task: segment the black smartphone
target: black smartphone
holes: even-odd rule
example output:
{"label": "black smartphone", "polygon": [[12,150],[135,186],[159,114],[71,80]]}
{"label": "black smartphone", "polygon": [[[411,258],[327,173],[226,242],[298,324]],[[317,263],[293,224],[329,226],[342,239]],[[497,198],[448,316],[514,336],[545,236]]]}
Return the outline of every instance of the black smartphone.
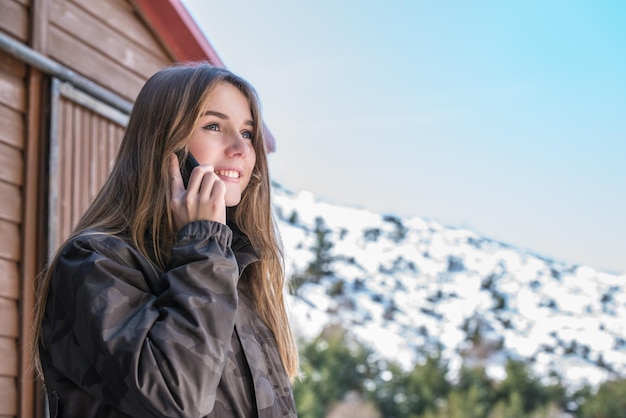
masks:
{"label": "black smartphone", "polygon": [[[181,174],[185,189],[187,188],[189,180],[190,175],[193,168],[199,165],[198,161],[195,158],[189,151],[188,153],[185,162],[181,169]],[[177,153],[180,162],[183,157],[183,151]]]}

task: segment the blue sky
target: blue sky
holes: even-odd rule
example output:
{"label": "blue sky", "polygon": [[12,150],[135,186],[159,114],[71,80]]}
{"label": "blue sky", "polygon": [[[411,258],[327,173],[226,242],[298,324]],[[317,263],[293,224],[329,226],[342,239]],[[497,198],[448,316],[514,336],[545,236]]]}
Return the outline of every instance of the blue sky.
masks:
{"label": "blue sky", "polygon": [[589,265],[607,271],[626,273],[626,1],[476,1],[470,2],[321,0],[317,2],[220,0],[183,0],[226,66],[254,84],[261,97],[265,119],[277,141],[277,152],[270,156],[271,177],[292,190],[308,190],[331,202],[366,208],[377,212],[434,219],[448,226],[470,228],[481,234],[561,261]]}

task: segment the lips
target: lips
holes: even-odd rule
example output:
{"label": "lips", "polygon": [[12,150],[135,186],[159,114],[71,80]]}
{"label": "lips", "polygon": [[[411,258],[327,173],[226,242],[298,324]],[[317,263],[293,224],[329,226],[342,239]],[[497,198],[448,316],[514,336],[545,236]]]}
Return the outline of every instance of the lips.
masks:
{"label": "lips", "polygon": [[241,176],[241,171],[233,169],[216,169],[215,172],[218,176],[231,179],[239,179]]}

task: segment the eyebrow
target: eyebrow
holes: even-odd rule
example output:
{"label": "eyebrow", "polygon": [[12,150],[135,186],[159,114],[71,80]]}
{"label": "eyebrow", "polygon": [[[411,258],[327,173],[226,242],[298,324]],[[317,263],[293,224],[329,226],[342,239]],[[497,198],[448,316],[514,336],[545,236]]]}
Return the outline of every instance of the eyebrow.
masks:
{"label": "eyebrow", "polygon": [[[208,110],[203,113],[203,116],[213,116],[217,117],[221,119],[228,120],[229,118],[226,114],[216,111]],[[247,125],[254,126],[254,122],[252,120],[248,120],[244,123]]]}

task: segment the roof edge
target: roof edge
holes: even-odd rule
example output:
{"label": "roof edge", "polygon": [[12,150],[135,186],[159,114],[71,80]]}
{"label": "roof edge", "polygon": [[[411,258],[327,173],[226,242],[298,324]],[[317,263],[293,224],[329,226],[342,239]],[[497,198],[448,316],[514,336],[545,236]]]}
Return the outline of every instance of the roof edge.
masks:
{"label": "roof edge", "polygon": [[208,60],[211,64],[221,67],[226,67],[215,50],[211,45],[187,9],[180,0],[131,0],[145,20],[150,25],[172,55],[175,60],[180,62],[191,61]]}

